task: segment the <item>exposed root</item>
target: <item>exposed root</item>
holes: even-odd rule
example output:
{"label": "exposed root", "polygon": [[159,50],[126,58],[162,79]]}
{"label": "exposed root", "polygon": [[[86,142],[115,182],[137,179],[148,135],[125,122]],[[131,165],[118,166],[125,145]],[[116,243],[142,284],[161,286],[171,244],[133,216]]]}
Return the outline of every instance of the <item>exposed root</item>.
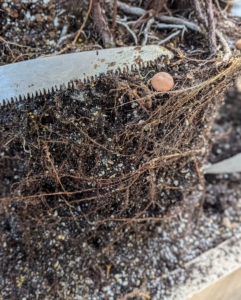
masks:
{"label": "exposed root", "polygon": [[93,2],[93,0],[90,0],[89,7],[84,21],[77,33],[72,43],[72,45],[75,45],[81,33],[84,28],[89,16],[90,12],[92,8]]}
{"label": "exposed root", "polygon": [[138,39],[135,33],[133,32],[135,31],[132,31],[126,22],[123,22],[117,19],[116,22],[116,23],[121,25],[125,27],[127,31],[131,34],[134,40],[135,45],[138,45]]}
{"label": "exposed root", "polygon": [[147,44],[149,32],[153,23],[156,21],[154,20],[156,19],[152,18],[147,22],[146,27],[144,31],[144,37],[142,41],[142,46],[146,45]]}
{"label": "exposed root", "polygon": [[227,41],[226,40],[223,35],[219,30],[216,30],[216,34],[222,45],[224,50],[224,55],[222,59],[222,62],[220,62],[219,65],[223,62],[224,63],[228,63],[230,60],[232,56],[232,53]]}
{"label": "exposed root", "polygon": [[[201,30],[198,25],[187,20],[179,18],[169,16],[165,16],[160,14],[156,14],[155,17],[156,20],[167,23],[175,24],[179,24],[184,25],[188,28],[194,31],[200,32]],[[145,14],[147,12],[143,9],[138,7],[134,7],[124,3],[117,1],[118,8],[122,10],[124,12],[131,15],[141,16]]]}
{"label": "exposed root", "polygon": [[209,41],[209,49],[211,54],[215,54],[216,52],[216,38],[215,29],[216,31],[215,20],[213,11],[213,7],[212,0],[205,0],[206,2],[206,10],[208,22]]}
{"label": "exposed root", "polygon": [[100,0],[94,0],[93,3],[92,7],[91,16],[93,20],[97,30],[101,37],[104,47],[107,48],[114,47],[115,45],[113,37],[110,29],[106,20],[106,18],[104,14],[103,13],[101,5],[99,1]]}
{"label": "exposed root", "polygon": [[[220,103],[221,95],[241,67],[241,59],[236,59],[228,66],[218,72],[215,68],[215,60],[212,65],[213,74],[210,79],[210,67],[192,69],[193,74],[204,80],[198,84],[188,84],[185,78],[178,82],[174,90],[168,93],[153,92],[148,84],[151,71],[140,70],[146,77],[140,77],[138,71],[134,71],[129,74],[101,76],[89,84],[84,84],[81,90],[66,90],[35,101],[29,100],[19,107],[20,111],[15,115],[13,109],[1,108],[1,153],[5,153],[0,157],[2,169],[0,181],[3,185],[1,199],[3,203],[14,203],[24,209],[30,219],[40,221],[45,218],[51,218],[46,211],[46,205],[60,212],[65,218],[72,219],[76,226],[85,227],[87,236],[89,231],[88,226],[95,227],[96,234],[100,234],[98,230],[106,225],[115,235],[118,228],[124,228],[128,224],[163,221],[175,217],[180,212],[179,205],[183,200],[183,191],[189,192],[202,182],[202,176],[196,157],[203,157],[203,140],[198,137],[204,134],[205,124]],[[4,183],[8,178],[9,170],[16,170],[20,180],[13,181],[9,190]],[[20,129],[16,126],[13,132],[8,130],[8,125],[17,122],[20,115],[26,126]],[[186,165],[192,175],[192,180],[186,180],[182,171]],[[171,65],[166,64],[165,71],[173,73],[178,60]],[[9,160],[13,148],[19,149],[18,155]],[[153,69],[156,73],[159,69],[157,64]],[[68,207],[63,214],[61,206]],[[81,97],[86,97],[84,102],[80,101]]]}

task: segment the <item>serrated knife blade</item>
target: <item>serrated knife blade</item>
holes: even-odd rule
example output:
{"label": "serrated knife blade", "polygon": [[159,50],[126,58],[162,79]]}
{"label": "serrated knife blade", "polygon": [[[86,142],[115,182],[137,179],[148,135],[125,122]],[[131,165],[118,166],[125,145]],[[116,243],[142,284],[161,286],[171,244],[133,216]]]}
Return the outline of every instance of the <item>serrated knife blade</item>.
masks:
{"label": "serrated knife blade", "polygon": [[99,74],[117,70],[122,71],[129,69],[134,66],[139,67],[144,65],[149,62],[153,62],[160,57],[165,55],[170,59],[174,56],[171,52],[163,47],[155,45],[142,46],[117,48],[88,51],[34,59],[2,66],[0,68],[0,107],[6,101],[20,99],[21,96],[26,97],[39,91],[50,90],[54,87],[58,88],[63,84],[67,85],[71,80],[89,80]]}
{"label": "serrated knife blade", "polygon": [[212,164],[212,165],[205,168],[204,169],[204,174],[230,174],[236,172],[241,172],[241,153],[239,153],[229,158],[224,160],[217,163]]}

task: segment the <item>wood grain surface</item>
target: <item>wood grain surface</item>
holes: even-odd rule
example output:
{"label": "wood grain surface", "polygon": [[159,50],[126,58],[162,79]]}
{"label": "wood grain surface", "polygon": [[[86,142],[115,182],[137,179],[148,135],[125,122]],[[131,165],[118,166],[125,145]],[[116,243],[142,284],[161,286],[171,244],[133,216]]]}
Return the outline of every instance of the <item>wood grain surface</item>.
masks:
{"label": "wood grain surface", "polygon": [[241,300],[241,269],[238,269],[238,270],[225,277],[221,279],[204,290],[191,298],[187,299],[190,300]]}

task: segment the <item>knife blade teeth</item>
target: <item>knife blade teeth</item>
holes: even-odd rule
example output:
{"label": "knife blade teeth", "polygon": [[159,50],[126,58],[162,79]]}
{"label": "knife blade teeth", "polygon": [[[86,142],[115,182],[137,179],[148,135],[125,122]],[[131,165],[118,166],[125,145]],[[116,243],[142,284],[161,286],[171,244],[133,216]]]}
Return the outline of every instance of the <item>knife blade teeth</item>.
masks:
{"label": "knife blade teeth", "polygon": [[93,78],[89,77],[88,78],[87,76],[86,81],[87,84],[92,82],[93,80]]}
{"label": "knife blade teeth", "polygon": [[74,86],[74,85],[73,81],[72,81],[68,83],[68,89],[72,89]]}
{"label": "knife blade teeth", "polygon": [[123,74],[126,73],[125,68],[126,67],[121,67],[123,68],[119,67],[119,71],[121,75],[122,72]]}
{"label": "knife blade teeth", "polygon": [[137,67],[136,65],[131,65],[131,71],[135,71]]}
{"label": "knife blade teeth", "polygon": [[36,97],[39,97],[41,95],[41,91],[39,90],[37,90],[36,93]]}
{"label": "knife blade teeth", "polygon": [[9,103],[9,99],[7,98],[3,100],[4,107],[5,105],[6,107]]}
{"label": "knife blade teeth", "polygon": [[19,94],[19,101],[24,101],[25,99],[25,95],[21,94],[20,96]]}
{"label": "knife blade teeth", "polygon": [[[35,91],[34,93],[27,93],[25,97],[25,95],[19,95],[19,97],[15,97],[10,99],[3,99],[2,104],[0,101],[0,108],[12,103],[17,103],[26,99],[32,99],[39,96],[48,95],[57,91],[63,91],[67,89],[70,89],[75,88],[76,84],[77,81],[81,81],[84,84],[89,84],[95,80],[98,79],[99,75],[95,75],[90,77],[88,76],[84,78],[79,78],[66,83],[64,83],[59,86],[56,85],[49,88],[44,89]],[[160,63],[161,59],[159,58],[151,61],[147,61],[134,64],[131,65],[119,66],[115,69],[107,72],[107,74],[113,74],[117,76],[123,74],[133,71],[139,70],[144,68],[153,67],[159,63]]]}
{"label": "knife blade teeth", "polygon": [[119,74],[124,74],[124,68],[122,67],[123,68],[119,67],[118,70],[119,70]]}

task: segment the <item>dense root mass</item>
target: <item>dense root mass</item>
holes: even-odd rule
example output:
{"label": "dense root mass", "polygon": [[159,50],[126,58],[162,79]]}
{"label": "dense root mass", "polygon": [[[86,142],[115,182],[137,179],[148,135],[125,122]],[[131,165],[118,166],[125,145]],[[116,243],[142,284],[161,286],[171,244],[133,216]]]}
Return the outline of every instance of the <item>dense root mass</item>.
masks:
{"label": "dense root mass", "polygon": [[[177,56],[172,63],[162,60],[153,71],[166,71],[172,75],[176,84],[172,92],[160,93],[152,91],[150,80],[152,75],[149,70],[117,75],[102,75],[94,81],[83,85],[79,83],[72,89],[62,91],[2,107],[0,111],[0,191],[2,207],[1,218],[1,228],[8,232],[4,236],[11,253],[4,253],[17,261],[25,255],[27,260],[23,274],[17,280],[17,284],[22,286],[21,278],[32,278],[33,257],[43,258],[48,256],[48,249],[39,248],[43,239],[48,240],[51,236],[58,250],[51,259],[51,268],[46,266],[47,261],[43,261],[43,267],[48,272],[40,279],[50,285],[56,280],[54,268],[58,268],[57,263],[66,250],[71,261],[77,255],[84,255],[85,259],[77,260],[81,263],[80,272],[84,272],[90,282],[104,289],[105,283],[99,284],[100,278],[96,270],[103,263],[114,265],[116,250],[123,247],[122,256],[127,250],[126,243],[132,245],[129,241],[135,239],[142,241],[157,233],[155,227],[164,229],[173,223],[173,239],[177,232],[176,228],[180,215],[186,214],[195,221],[200,215],[202,204],[203,177],[200,170],[208,150],[208,137],[213,115],[222,102],[222,96],[227,86],[231,84],[241,67],[239,58],[223,69],[218,70],[213,67],[195,67],[195,63],[184,64]],[[168,263],[168,269],[174,269],[178,261],[182,260],[183,251],[175,254],[177,258],[169,259],[169,250],[164,248],[162,256]],[[6,294],[19,295],[18,289],[12,289],[10,294],[7,287]],[[90,263],[95,255],[99,256],[92,268]],[[25,283],[23,293],[32,295]],[[8,259],[3,266],[8,275]],[[73,294],[82,294],[84,290],[78,291],[78,287]],[[191,67],[192,77],[185,75]],[[12,255],[13,249],[18,254],[15,259]],[[51,290],[50,294],[55,297],[55,291]],[[166,268],[161,267],[160,272],[165,272]],[[180,228],[185,233],[188,228]],[[119,272],[117,266],[113,270]]]}
{"label": "dense root mass", "polygon": [[[60,91],[34,99],[29,99],[18,104],[10,105],[1,109],[1,196],[4,203],[14,202],[27,218],[40,220],[49,217],[49,211],[57,211],[59,216],[72,218],[82,228],[94,225],[95,233],[99,235],[97,228],[105,224],[111,231],[131,221],[158,220],[171,216],[173,206],[180,206],[184,196],[201,184],[199,159],[205,156],[207,145],[205,141],[213,113],[222,101],[220,97],[240,67],[240,62],[238,58],[228,67],[219,71],[211,67],[195,68],[190,64],[184,64],[177,60],[170,65],[165,59],[155,66],[154,72],[165,71],[172,75],[176,83],[174,90],[168,93],[153,92],[150,83],[151,73],[147,70],[141,70],[142,74],[148,74],[145,78],[137,71],[118,75],[102,75],[94,81],[72,89]],[[192,78],[184,77],[192,67]],[[196,83],[192,87],[192,79]],[[86,229],[83,234],[89,234]]]}

